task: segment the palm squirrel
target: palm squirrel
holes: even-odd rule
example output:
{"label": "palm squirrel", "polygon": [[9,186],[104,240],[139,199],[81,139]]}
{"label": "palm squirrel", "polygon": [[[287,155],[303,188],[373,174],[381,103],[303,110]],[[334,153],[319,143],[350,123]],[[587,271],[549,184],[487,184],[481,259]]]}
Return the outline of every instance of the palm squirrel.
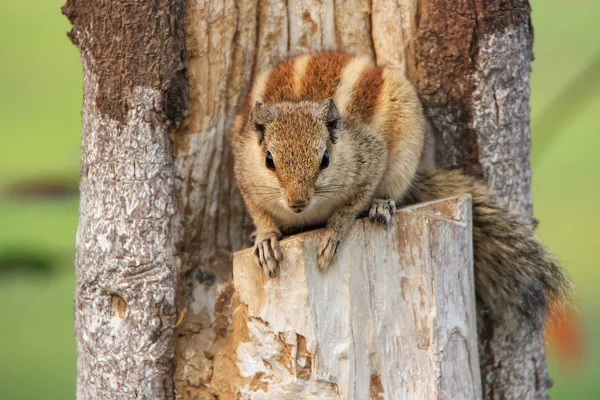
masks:
{"label": "palm squirrel", "polygon": [[317,249],[318,266],[323,271],[333,262],[340,244],[359,215],[368,215],[372,221],[389,224],[397,204],[428,201],[468,193],[472,194],[474,259],[477,297],[483,307],[498,318],[510,312],[520,313],[541,327],[545,321],[550,301],[562,301],[567,297],[570,284],[562,269],[534,235],[531,227],[518,215],[504,206],[482,181],[458,171],[427,170],[419,167],[424,149],[426,121],[416,90],[400,72],[375,65],[368,58],[333,52],[300,55],[285,61],[259,76],[233,126],[231,138],[236,181],[256,228],[254,254],[259,265],[271,276],[276,274],[282,256],[278,242],[282,235],[313,227],[327,225]]}

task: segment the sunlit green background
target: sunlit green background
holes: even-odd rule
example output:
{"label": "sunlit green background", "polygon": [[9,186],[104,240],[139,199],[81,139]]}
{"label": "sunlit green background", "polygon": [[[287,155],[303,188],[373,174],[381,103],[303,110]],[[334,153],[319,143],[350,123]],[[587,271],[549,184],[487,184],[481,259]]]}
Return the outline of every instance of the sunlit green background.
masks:
{"label": "sunlit green background", "polygon": [[[19,181],[59,179],[71,182],[78,180],[81,95],[81,70],[78,54],[65,35],[70,26],[58,10],[64,0],[2,1],[0,8],[0,394],[0,399],[74,399],[76,364],[75,345],[72,332],[72,294],[74,286],[74,252],[78,201],[76,195],[59,196],[42,201],[11,197],[2,190]],[[598,211],[600,188],[600,66],[590,67],[600,52],[600,0],[533,0],[532,4],[535,33],[535,61],[533,65],[531,102],[534,133],[533,190],[536,216],[540,221],[539,234],[563,261],[580,289],[578,295],[587,337],[584,369],[559,370],[551,358],[555,388],[550,392],[553,399],[600,399],[600,339],[600,267],[600,215]],[[33,271],[27,265],[39,267]]]}

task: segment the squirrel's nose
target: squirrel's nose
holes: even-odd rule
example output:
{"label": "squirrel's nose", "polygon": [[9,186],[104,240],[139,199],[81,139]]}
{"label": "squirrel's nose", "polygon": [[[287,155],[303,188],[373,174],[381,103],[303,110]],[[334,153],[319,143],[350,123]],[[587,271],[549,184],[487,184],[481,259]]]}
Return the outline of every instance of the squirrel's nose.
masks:
{"label": "squirrel's nose", "polygon": [[295,200],[291,201],[292,200],[288,201],[288,205],[291,210],[296,213],[301,213],[305,208],[308,203],[308,200]]}

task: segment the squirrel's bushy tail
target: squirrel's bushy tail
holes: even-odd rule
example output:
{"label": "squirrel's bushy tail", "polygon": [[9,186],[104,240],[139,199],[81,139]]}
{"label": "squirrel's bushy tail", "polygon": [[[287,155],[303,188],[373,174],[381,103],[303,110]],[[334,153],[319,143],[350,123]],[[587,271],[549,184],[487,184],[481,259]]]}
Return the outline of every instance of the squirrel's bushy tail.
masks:
{"label": "squirrel's bushy tail", "polygon": [[474,263],[476,294],[483,310],[491,313],[493,318],[508,322],[514,319],[515,313],[523,315],[541,329],[546,321],[550,304],[565,304],[570,296],[571,284],[563,270],[556,260],[535,236],[532,228],[522,216],[507,208],[482,181],[457,170],[445,171],[437,170],[419,172],[408,195],[408,200],[416,202],[430,201],[467,193],[472,194],[473,210],[473,235]]}

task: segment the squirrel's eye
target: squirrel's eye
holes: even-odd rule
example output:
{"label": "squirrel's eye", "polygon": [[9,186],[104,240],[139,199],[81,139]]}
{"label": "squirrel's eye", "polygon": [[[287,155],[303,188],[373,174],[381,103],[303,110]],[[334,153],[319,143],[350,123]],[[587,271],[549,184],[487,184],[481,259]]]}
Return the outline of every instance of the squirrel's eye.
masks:
{"label": "squirrel's eye", "polygon": [[270,152],[267,152],[265,163],[266,167],[271,170],[275,170],[275,166],[272,155]]}
{"label": "squirrel's eye", "polygon": [[325,150],[321,163],[320,168],[323,169],[327,168],[329,164],[329,154],[327,150]]}

